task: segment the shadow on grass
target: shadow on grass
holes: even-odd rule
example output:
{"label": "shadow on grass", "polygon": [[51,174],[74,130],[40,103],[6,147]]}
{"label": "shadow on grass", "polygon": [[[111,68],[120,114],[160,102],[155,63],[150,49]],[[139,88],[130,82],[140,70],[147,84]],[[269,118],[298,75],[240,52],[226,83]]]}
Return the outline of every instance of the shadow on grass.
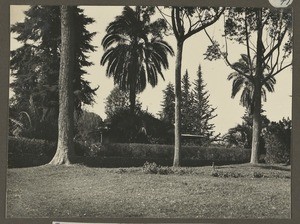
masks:
{"label": "shadow on grass", "polygon": [[278,170],[287,171],[291,171],[291,167],[290,166],[286,166],[280,165],[282,166],[276,165],[256,165],[253,167],[258,167],[263,169]]}

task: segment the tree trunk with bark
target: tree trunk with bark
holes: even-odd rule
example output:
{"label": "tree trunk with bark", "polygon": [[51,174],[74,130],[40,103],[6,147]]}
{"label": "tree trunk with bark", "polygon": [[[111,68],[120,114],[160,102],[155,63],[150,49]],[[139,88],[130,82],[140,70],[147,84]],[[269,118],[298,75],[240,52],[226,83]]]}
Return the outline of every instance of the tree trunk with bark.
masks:
{"label": "tree trunk with bark", "polygon": [[74,40],[73,11],[73,6],[61,6],[61,54],[60,63],[59,86],[59,106],[58,129],[58,140],[57,149],[56,153],[50,163],[50,164],[57,165],[64,164],[68,165],[72,162],[72,158],[74,154],[74,144],[73,140],[74,134],[74,102],[73,89],[74,59],[75,55],[74,48]]}
{"label": "tree trunk with bark", "polygon": [[263,53],[264,55],[263,49],[262,34],[263,36],[262,14],[262,9],[257,9],[257,51],[256,66],[254,86],[254,94],[253,99],[254,97],[253,120],[253,126],[252,143],[251,158],[250,163],[252,164],[256,164],[259,162],[258,157],[259,148],[260,142],[260,137],[262,125],[261,116],[261,107],[262,109],[261,100],[262,89],[263,71]]}
{"label": "tree trunk with bark", "polygon": [[174,158],[173,165],[174,167],[178,167],[180,166],[181,158],[181,73],[182,61],[183,45],[183,41],[178,41],[177,44],[176,64],[175,75],[175,137],[175,141]]}

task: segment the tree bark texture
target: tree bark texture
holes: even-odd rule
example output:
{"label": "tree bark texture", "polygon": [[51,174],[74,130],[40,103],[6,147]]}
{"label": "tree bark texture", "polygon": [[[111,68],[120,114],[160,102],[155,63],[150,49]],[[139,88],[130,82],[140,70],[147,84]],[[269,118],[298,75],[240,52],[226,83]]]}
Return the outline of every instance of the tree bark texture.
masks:
{"label": "tree bark texture", "polygon": [[73,140],[74,132],[74,107],[73,84],[74,62],[75,53],[74,50],[74,37],[73,10],[73,6],[61,6],[61,54],[60,63],[59,86],[59,106],[58,129],[58,139],[57,150],[50,164],[57,165],[64,164],[68,165],[72,162],[71,159],[74,154],[74,144]]}
{"label": "tree bark texture", "polygon": [[254,98],[253,119],[253,128],[251,157],[250,163],[252,164],[256,164],[259,162],[258,157],[260,138],[262,125],[261,116],[261,110],[262,106],[261,103],[262,83],[261,83],[263,79],[263,53],[264,55],[263,49],[262,34],[263,36],[262,14],[262,9],[257,9],[257,52],[256,65],[254,89],[254,93],[253,100]]}
{"label": "tree bark texture", "polygon": [[181,73],[182,61],[183,45],[183,41],[178,41],[177,44],[176,64],[175,75],[175,137],[174,158],[173,163],[173,167],[177,167],[181,165]]}

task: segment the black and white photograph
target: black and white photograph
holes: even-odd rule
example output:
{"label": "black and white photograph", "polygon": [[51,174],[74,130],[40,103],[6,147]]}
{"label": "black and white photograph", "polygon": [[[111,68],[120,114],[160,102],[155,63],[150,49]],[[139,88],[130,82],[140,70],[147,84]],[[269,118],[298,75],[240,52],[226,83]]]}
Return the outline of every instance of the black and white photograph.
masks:
{"label": "black and white photograph", "polygon": [[290,0],[270,0],[270,7],[165,6],[129,5],[110,6],[100,5],[10,5],[10,46],[7,171],[6,182],[6,218],[137,218],[234,219],[291,219],[291,170],[293,75],[293,9]]}

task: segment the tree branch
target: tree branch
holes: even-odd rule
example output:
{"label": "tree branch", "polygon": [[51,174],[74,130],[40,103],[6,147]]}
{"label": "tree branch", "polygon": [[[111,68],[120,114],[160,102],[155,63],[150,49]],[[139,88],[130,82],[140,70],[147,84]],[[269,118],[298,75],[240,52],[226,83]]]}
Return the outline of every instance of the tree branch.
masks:
{"label": "tree branch", "polygon": [[192,30],[186,34],[184,35],[184,39],[186,39],[197,33],[216,22],[223,13],[225,10],[225,8],[221,8],[221,11],[217,13],[213,19],[205,24],[204,24],[201,26],[197,28]]}
{"label": "tree branch", "polygon": [[245,19],[244,17],[245,24],[246,40],[247,53],[250,64],[249,65],[250,75],[253,76],[253,69],[252,60],[250,52],[249,39],[248,27],[247,18],[247,12],[245,12]]}
{"label": "tree branch", "polygon": [[175,7],[172,7],[171,16],[172,21],[172,25],[171,27],[173,28],[174,34],[177,40],[179,40],[179,36],[178,29],[176,25],[175,16]]}
{"label": "tree branch", "polygon": [[288,26],[286,26],[284,31],[280,38],[279,39],[276,45],[266,54],[263,58],[264,61],[270,57],[275,50],[279,47],[280,47],[281,44],[288,29]]}
{"label": "tree branch", "polygon": [[287,65],[277,71],[273,74],[269,74],[266,78],[264,78],[263,82],[263,86],[270,78],[276,77],[275,76],[285,69],[292,65],[292,63],[291,63]]}
{"label": "tree branch", "polygon": [[219,51],[222,56],[222,57],[226,64],[228,66],[243,76],[250,80],[251,80],[250,76],[244,73],[235,67],[230,62],[228,58],[227,44],[226,35],[225,38],[226,54],[224,55],[219,46],[217,46],[210,36],[206,30],[205,28],[204,31],[209,39],[213,45],[217,47]]}

